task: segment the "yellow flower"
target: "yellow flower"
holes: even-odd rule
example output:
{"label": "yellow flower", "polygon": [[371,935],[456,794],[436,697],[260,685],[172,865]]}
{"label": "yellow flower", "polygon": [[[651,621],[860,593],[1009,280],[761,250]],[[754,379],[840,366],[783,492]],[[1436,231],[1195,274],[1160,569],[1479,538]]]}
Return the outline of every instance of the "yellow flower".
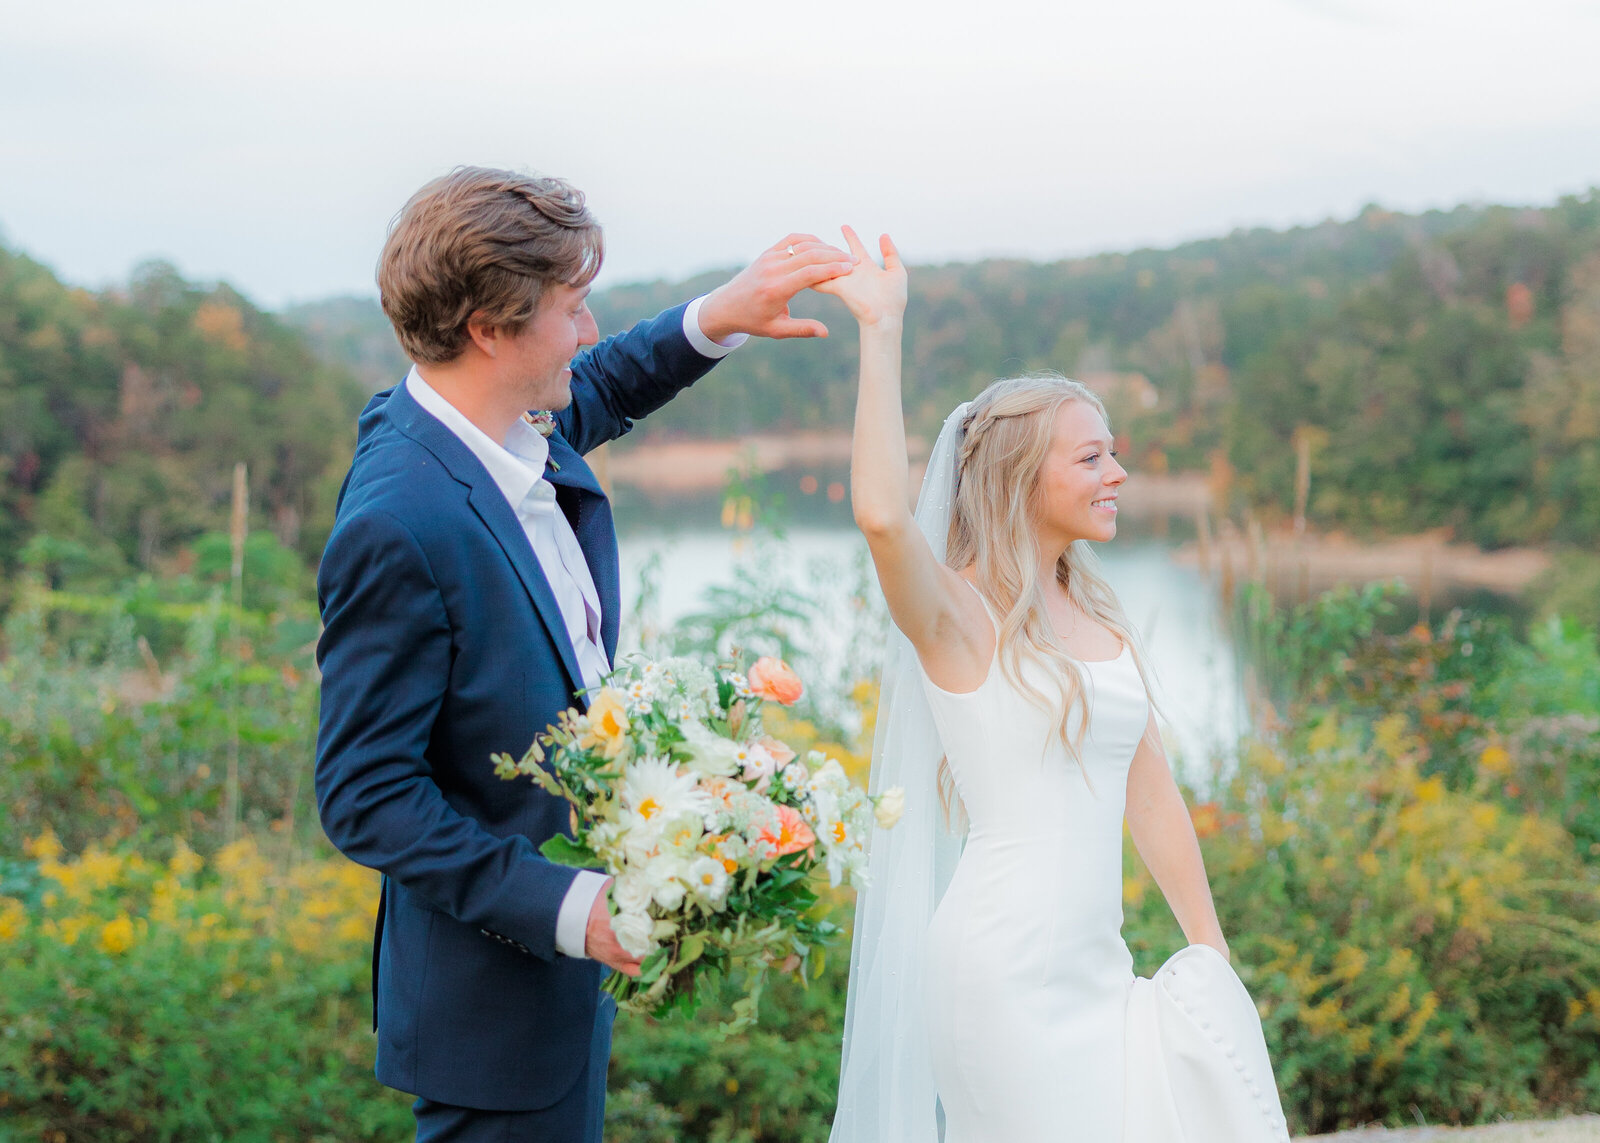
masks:
{"label": "yellow flower", "polygon": [[1415,792],[1420,802],[1427,803],[1437,802],[1443,794],[1443,784],[1441,776],[1435,775],[1418,784]]}
{"label": "yellow flower", "polygon": [[1362,873],[1368,876],[1376,876],[1379,872],[1381,867],[1380,862],[1376,855],[1370,850],[1361,854],[1357,861],[1358,867]]}
{"label": "yellow flower", "polygon": [[0,941],[9,941],[16,938],[25,930],[27,922],[26,912],[21,901],[10,897],[0,897]]}
{"label": "yellow flower", "polygon": [[86,886],[90,890],[108,888],[117,884],[124,867],[124,860],[119,856],[105,851],[96,846],[90,846],[79,859],[78,866]]}
{"label": "yellow flower", "polygon": [[88,928],[93,919],[82,915],[62,918],[52,935],[57,935],[62,944],[70,947],[75,946],[84,929]]}
{"label": "yellow flower", "polygon": [[23,848],[25,855],[40,861],[50,861],[60,856],[64,851],[63,847],[53,830],[48,825],[40,835],[25,842]]}
{"label": "yellow flower", "polygon": [[627,734],[630,726],[625,710],[624,696],[609,687],[603,687],[595,698],[589,708],[587,715],[589,729],[581,738],[579,744],[586,749],[599,747],[607,759],[617,759],[628,744]]}
{"label": "yellow flower", "polygon": [[100,933],[99,943],[102,950],[110,955],[118,955],[127,951],[133,946],[135,937],[134,927],[131,920],[125,915],[120,915],[103,926]]}
{"label": "yellow flower", "polygon": [[1479,766],[1488,773],[1498,776],[1502,776],[1509,772],[1511,765],[1511,757],[1508,751],[1502,746],[1498,744],[1491,744],[1482,751],[1479,758]]}
{"label": "yellow flower", "polygon": [[1346,945],[1340,948],[1334,958],[1333,975],[1346,982],[1352,981],[1362,974],[1368,963],[1368,954],[1359,947]]}
{"label": "yellow flower", "polygon": [[1338,726],[1335,719],[1328,717],[1319,723],[1307,738],[1307,748],[1311,753],[1318,754],[1326,752],[1338,744]]}
{"label": "yellow flower", "polygon": [[1401,983],[1380,1012],[1377,1019],[1382,1022],[1392,1022],[1411,1010],[1411,992],[1409,984]]}
{"label": "yellow flower", "polygon": [[205,863],[189,846],[181,837],[174,841],[174,852],[168,864],[169,870],[177,877],[187,877],[199,871]]}

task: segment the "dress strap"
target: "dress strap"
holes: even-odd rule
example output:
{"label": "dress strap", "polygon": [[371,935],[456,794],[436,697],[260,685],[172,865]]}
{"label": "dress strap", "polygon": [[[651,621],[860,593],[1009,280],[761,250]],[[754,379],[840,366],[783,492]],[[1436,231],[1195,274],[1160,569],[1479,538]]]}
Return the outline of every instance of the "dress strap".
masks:
{"label": "dress strap", "polygon": [[998,656],[1001,622],[994,609],[977,586],[963,576],[959,576],[963,582],[967,584],[979,600],[990,620],[996,645],[996,655]]}
{"label": "dress strap", "polygon": [[959,578],[972,590],[977,597],[992,621],[998,627],[995,611],[979,589],[969,580],[957,573]]}

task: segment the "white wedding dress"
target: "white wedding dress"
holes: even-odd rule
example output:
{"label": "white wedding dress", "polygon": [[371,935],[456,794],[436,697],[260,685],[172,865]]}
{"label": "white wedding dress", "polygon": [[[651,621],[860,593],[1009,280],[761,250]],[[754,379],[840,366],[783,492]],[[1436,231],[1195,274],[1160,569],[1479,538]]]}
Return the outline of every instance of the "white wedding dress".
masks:
{"label": "white wedding dress", "polygon": [[[1090,713],[1078,763],[1059,740],[1059,714],[1028,702],[994,662],[981,686],[968,694],[947,693],[929,682],[905,636],[890,631],[874,738],[871,791],[903,790],[905,814],[894,829],[876,831],[855,915],[839,1092],[829,1143],[1222,1143],[1286,1143],[1288,1137],[1255,1004],[1223,956],[1206,946],[1182,948],[1151,978],[1136,978],[1121,931],[1123,818],[1129,769],[1148,720],[1149,703],[1132,652],[1079,666]],[[915,517],[935,559],[944,561],[966,404],[949,414],[930,457]],[[971,826],[963,843],[942,821],[936,777],[939,758],[947,758]],[[1059,692],[1053,679],[1029,677],[1046,695]]]}
{"label": "white wedding dress", "polygon": [[[921,678],[969,823],[965,849],[928,929],[924,992],[929,1051],[948,1143],[1161,1143],[1286,1138],[1259,1028],[1226,991],[1199,1017],[1187,1017],[1182,1003],[1186,973],[1193,988],[1227,989],[1238,980],[1215,950],[1193,946],[1150,980],[1137,981],[1121,931],[1124,806],[1129,767],[1148,723],[1148,696],[1129,649],[1115,659],[1080,664],[1090,714],[1078,761],[1060,740],[1058,716],[1020,693],[994,661],[983,684],[970,693],[950,693]],[[1039,666],[1024,662],[1031,682],[1047,694],[1057,689]],[[1184,1068],[1184,1053],[1198,1057],[1198,1074]]]}

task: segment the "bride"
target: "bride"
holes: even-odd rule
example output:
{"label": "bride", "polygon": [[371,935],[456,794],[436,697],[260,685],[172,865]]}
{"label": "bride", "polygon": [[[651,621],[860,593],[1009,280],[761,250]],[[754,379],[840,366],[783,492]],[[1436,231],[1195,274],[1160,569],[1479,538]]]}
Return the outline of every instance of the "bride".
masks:
{"label": "bride", "polygon": [[[1115,537],[1118,493],[1128,474],[1118,462],[1102,404],[1083,384],[1052,376],[999,380],[950,415],[936,444],[913,516],[899,385],[907,273],[886,235],[881,269],[851,229],[844,230],[858,266],[819,288],[842,299],[860,323],[861,371],[852,460],[852,504],[899,635],[886,663],[873,760],[872,789],[905,786],[907,813],[899,827],[875,839],[868,890],[858,900],[835,1143],[1240,1143],[1288,1139],[1255,1008],[1231,969],[1192,823],[1157,734],[1144,661],[1131,628],[1089,545]],[[1136,979],[1121,932],[1123,819],[1190,943],[1151,979]]]}

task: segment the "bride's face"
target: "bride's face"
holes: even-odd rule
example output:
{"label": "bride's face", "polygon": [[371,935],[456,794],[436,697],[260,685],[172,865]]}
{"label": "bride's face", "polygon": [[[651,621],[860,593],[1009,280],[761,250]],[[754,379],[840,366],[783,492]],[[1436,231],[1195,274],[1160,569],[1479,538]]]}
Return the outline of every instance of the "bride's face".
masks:
{"label": "bride's face", "polygon": [[1077,540],[1109,541],[1116,533],[1118,490],[1128,476],[1112,452],[1112,436],[1103,418],[1090,404],[1080,399],[1066,402],[1056,413],[1053,440],[1037,479],[1040,540],[1055,549]]}

